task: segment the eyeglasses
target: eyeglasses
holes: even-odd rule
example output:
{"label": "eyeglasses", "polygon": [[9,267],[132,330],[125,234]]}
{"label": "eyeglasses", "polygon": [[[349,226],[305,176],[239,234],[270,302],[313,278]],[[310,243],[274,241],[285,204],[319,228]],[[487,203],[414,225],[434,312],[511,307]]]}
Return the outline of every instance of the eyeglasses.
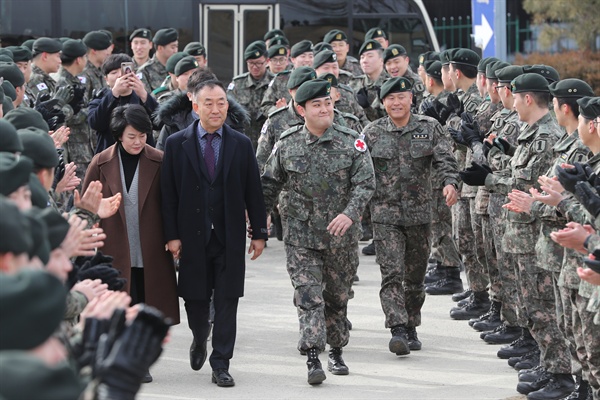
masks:
{"label": "eyeglasses", "polygon": [[278,65],[282,65],[287,63],[287,59],[284,57],[279,57],[275,58],[271,58],[270,61],[271,62],[274,64]]}
{"label": "eyeglasses", "polygon": [[263,67],[266,63],[267,62],[247,62],[248,67],[251,68],[259,68]]}
{"label": "eyeglasses", "polygon": [[507,88],[511,86],[508,85],[497,85],[496,88],[498,89],[503,88]]}

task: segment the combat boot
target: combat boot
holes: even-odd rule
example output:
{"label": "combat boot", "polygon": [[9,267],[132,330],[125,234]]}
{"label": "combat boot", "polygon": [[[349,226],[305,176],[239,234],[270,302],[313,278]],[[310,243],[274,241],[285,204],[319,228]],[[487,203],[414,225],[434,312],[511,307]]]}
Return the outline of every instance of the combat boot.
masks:
{"label": "combat boot", "polygon": [[[528,329],[524,328],[522,330],[522,334],[517,340],[513,341],[510,345],[503,347],[498,351],[497,356],[502,359],[508,359],[517,356],[524,355],[538,347],[537,343],[535,341],[532,337]],[[488,335],[486,339],[490,336]]]}
{"label": "combat boot", "polygon": [[276,236],[278,241],[282,241],[283,239],[283,229],[282,224],[281,217],[279,214],[275,214],[277,215],[274,215],[273,221],[276,231]]}
{"label": "combat boot", "polygon": [[[497,332],[493,332],[488,334],[483,337],[483,339],[486,343],[493,344],[509,344],[513,342],[519,338],[522,334],[523,329],[521,327],[509,326],[504,323]],[[525,353],[518,355],[521,356],[525,354]]]}
{"label": "combat boot", "polygon": [[574,391],[567,397],[563,400],[592,400],[593,396],[591,391],[591,387],[589,385],[587,381],[583,380],[581,376],[576,376],[576,383]]}
{"label": "combat boot", "polygon": [[544,370],[537,378],[534,382],[519,382],[517,386],[517,390],[519,393],[527,395],[528,394],[537,391],[541,389],[549,383],[551,378],[552,378],[553,374],[549,373],[548,371]]}
{"label": "combat boot", "polygon": [[447,268],[440,265],[442,264],[438,263],[436,263],[438,264],[426,272],[424,280],[424,285],[429,285],[434,283],[443,279],[447,276],[446,272]]}
{"label": "combat boot", "polygon": [[457,302],[470,297],[472,293],[472,290],[470,289],[465,290],[465,291],[458,293],[452,295],[452,301]]}
{"label": "combat boot", "polygon": [[462,281],[460,277],[460,269],[457,267],[445,267],[446,277],[430,285],[426,286],[425,292],[430,295],[447,295],[462,292],[463,290],[463,286]]}
{"label": "combat boot", "polygon": [[481,291],[479,292],[474,292],[472,301],[463,308],[456,310],[451,310],[450,313],[451,318],[458,320],[467,320],[471,318],[475,318],[480,316],[484,314],[490,307],[489,295],[487,291]]}
{"label": "combat boot", "polygon": [[493,301],[487,313],[476,319],[469,320],[469,325],[473,327],[477,331],[489,331],[493,330],[497,327],[502,324],[500,313],[501,303],[499,302]]}
{"label": "combat boot", "polygon": [[539,365],[535,367],[530,369],[519,372],[518,376],[519,382],[533,382],[537,380],[540,376],[546,372],[546,369],[541,365]]}
{"label": "combat boot", "polygon": [[555,400],[562,399],[570,394],[575,389],[575,384],[570,374],[553,374],[548,384],[547,384],[541,389],[534,392],[530,392],[527,397],[528,400]]}
{"label": "combat boot", "polygon": [[[539,360],[540,351],[539,348],[537,348],[522,356],[512,357],[508,359],[508,365],[512,367],[513,367],[520,362],[525,360],[537,358]],[[539,364],[536,364],[532,366],[527,368],[520,368],[519,371],[525,369],[529,369],[534,367],[538,365]]]}
{"label": "combat boot", "polygon": [[375,247],[375,245],[373,241],[371,241],[371,243],[366,246],[362,249],[362,254],[365,255],[371,256],[376,254]]}
{"label": "combat boot", "polygon": [[[503,324],[494,329],[495,330],[482,332],[480,334],[480,338],[485,341],[485,337],[490,334],[494,334],[499,332],[503,332],[506,330],[506,326],[503,322]],[[521,332],[519,331],[517,336],[512,340],[509,342],[508,343],[512,342],[514,340],[519,337]]]}
{"label": "combat boot", "polygon": [[389,343],[389,351],[398,355],[405,355],[410,354],[410,349],[408,341],[407,330],[405,325],[399,325],[391,329],[392,338]]}
{"label": "combat boot", "polygon": [[408,346],[411,351],[416,351],[421,350],[422,346],[421,342],[418,338],[416,330],[416,327],[407,327],[407,330]]}
{"label": "combat boot", "polygon": [[318,357],[319,353],[318,349],[314,348],[309,348],[306,352],[308,360],[307,359],[308,375],[308,383],[312,385],[321,384],[326,378],[326,376],[320,361]]}
{"label": "combat boot", "polygon": [[523,370],[527,370],[535,367],[540,364],[540,359],[541,355],[539,348],[537,348],[523,356],[521,360],[517,362],[514,366],[515,369],[519,371]]}
{"label": "combat boot", "polygon": [[343,352],[341,347],[332,347],[329,352],[328,361],[328,371],[335,375],[349,375],[349,369],[345,363],[342,357],[342,352]]}

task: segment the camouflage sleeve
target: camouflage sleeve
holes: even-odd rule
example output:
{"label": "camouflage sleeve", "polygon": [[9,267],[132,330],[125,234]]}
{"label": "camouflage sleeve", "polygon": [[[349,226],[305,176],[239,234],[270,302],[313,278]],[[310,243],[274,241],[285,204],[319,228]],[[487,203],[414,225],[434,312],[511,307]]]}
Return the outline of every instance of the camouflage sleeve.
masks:
{"label": "camouflage sleeve", "polygon": [[597,234],[592,234],[586,241],[586,249],[587,249],[589,253],[593,253],[596,250],[600,250],[600,236]]}
{"label": "camouflage sleeve", "polygon": [[265,164],[263,173],[261,177],[261,181],[266,210],[272,210],[277,201],[277,197],[288,178],[287,174],[281,163],[281,151],[279,147],[281,142],[278,141],[275,145],[271,154]]}
{"label": "camouflage sleeve", "polygon": [[267,118],[269,114],[277,109],[276,105],[277,99],[278,101],[275,85],[276,87],[276,77],[274,77],[269,84],[264,94],[259,108],[259,112]]}
{"label": "camouflage sleeve", "polygon": [[433,165],[440,182],[443,182],[443,186],[450,185],[448,184],[458,185],[459,182],[457,161],[452,153],[450,140],[446,134],[445,136],[442,126],[436,121],[432,122],[434,131],[434,138]]}
{"label": "camouflage sleeve", "polygon": [[374,193],[376,182],[375,174],[373,165],[369,150],[368,149],[363,152],[357,152],[350,171],[352,188],[349,200],[347,205],[343,212],[343,214],[349,217],[355,223],[359,223],[364,210]]}
{"label": "camouflage sleeve", "polygon": [[68,292],[66,303],[66,307],[65,314],[63,319],[74,324],[77,322],[77,318],[88,303],[86,296],[82,293],[75,290],[72,290]]}
{"label": "camouflage sleeve", "polygon": [[561,213],[569,222],[576,222],[582,224],[589,223],[591,217],[583,205],[579,203],[575,197],[570,193],[566,198],[562,199],[556,207],[557,211]]}
{"label": "camouflage sleeve", "polygon": [[274,127],[271,123],[271,119],[267,119],[267,120],[263,125],[258,141],[256,156],[260,172],[263,171],[266,163],[273,149],[273,147],[277,139],[277,131],[276,133]]}
{"label": "camouflage sleeve", "polygon": [[152,94],[153,90],[154,90],[151,85],[151,75],[149,69],[150,68],[144,68],[137,72],[141,72],[142,76],[141,80],[144,85],[146,91],[150,94]]}
{"label": "camouflage sleeve", "polygon": [[69,211],[69,216],[75,215],[82,219],[87,221],[86,229],[90,229],[96,224],[100,222],[101,218],[97,215],[86,209],[83,209],[75,206]]}

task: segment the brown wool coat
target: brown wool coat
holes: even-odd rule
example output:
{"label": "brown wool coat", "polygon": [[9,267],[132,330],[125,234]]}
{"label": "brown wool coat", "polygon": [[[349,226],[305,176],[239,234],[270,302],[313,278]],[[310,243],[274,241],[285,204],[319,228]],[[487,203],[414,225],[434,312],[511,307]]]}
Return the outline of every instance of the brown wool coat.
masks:
{"label": "brown wool coat", "polygon": [[[159,309],[176,324],[180,322],[175,270],[170,252],[166,251],[161,213],[161,197],[160,170],[163,156],[162,152],[146,145],[140,156],[138,177],[139,217],[140,238],[144,265],[144,274],[146,303]],[[101,250],[105,254],[114,257],[113,266],[119,270],[122,276],[128,280],[126,288],[128,294],[131,267],[124,204],[123,200],[117,213],[111,217],[101,221],[100,225],[107,237]],[[104,198],[123,192],[117,145],[113,145],[95,156],[92,160],[86,173],[83,186],[84,192],[92,181],[99,180],[103,185],[102,192]]]}

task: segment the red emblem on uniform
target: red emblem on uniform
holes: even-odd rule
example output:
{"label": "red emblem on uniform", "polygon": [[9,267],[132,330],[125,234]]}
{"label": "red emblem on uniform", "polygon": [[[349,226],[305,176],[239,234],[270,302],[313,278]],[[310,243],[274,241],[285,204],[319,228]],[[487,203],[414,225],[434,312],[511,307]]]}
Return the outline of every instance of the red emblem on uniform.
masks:
{"label": "red emblem on uniform", "polygon": [[361,152],[362,152],[366,151],[367,147],[366,143],[361,139],[356,139],[354,143],[354,148]]}

